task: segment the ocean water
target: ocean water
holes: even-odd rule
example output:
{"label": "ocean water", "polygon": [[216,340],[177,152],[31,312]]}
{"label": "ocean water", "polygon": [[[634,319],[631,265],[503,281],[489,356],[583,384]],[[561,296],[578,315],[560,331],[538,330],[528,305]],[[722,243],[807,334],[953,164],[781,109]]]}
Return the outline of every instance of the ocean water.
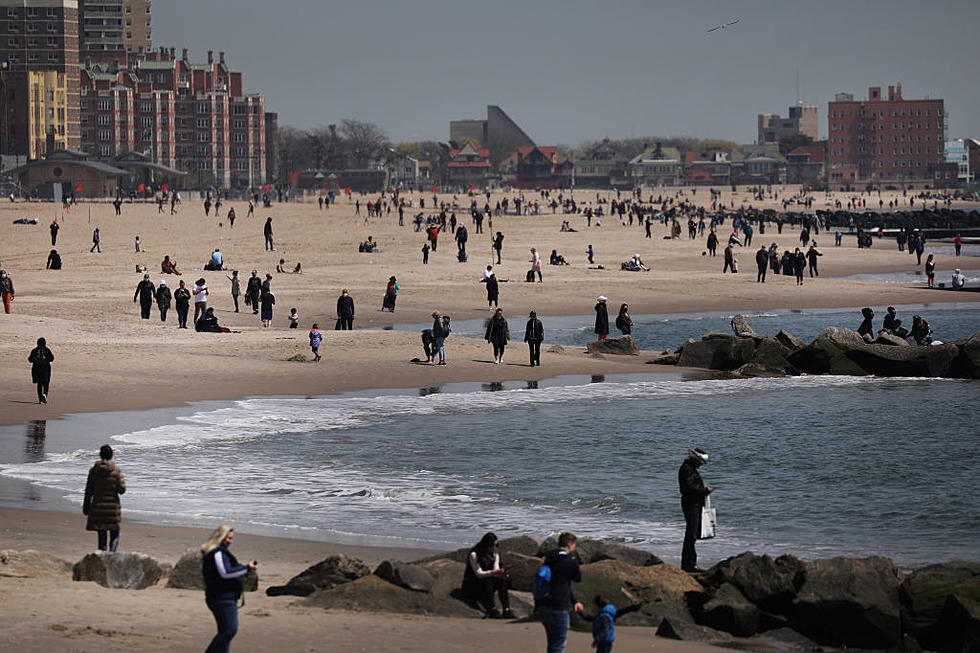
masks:
{"label": "ocean water", "polygon": [[[631,335],[639,348],[649,350],[676,349],[689,338],[699,339],[703,333],[710,330],[731,333],[730,321],[735,312],[707,312],[632,316],[635,324]],[[744,313],[755,332],[774,337],[780,330],[784,330],[809,343],[827,326],[856,330],[862,321],[861,307],[825,309],[777,309]],[[913,315],[919,314],[929,322],[936,340],[947,341],[969,337],[980,331],[980,302],[942,303],[895,306],[904,325],[910,329]],[[595,339],[593,316],[568,316],[556,318],[542,318],[546,333],[546,343],[580,347]],[[508,318],[513,341],[509,347],[508,360],[525,360],[526,348],[522,341],[527,317],[513,316]],[[482,338],[485,332],[484,319],[453,322],[454,333],[469,337]],[[609,301],[610,336],[620,334],[613,324],[620,305]],[[874,324],[879,329],[886,312],[884,306],[873,306],[876,313]],[[404,325],[403,329],[426,328],[425,325]]]}
{"label": "ocean water", "polygon": [[[385,391],[310,398],[255,398],[126,418],[69,416],[59,438],[28,429],[26,447],[5,446],[0,471],[5,480],[29,481],[29,491],[78,505],[98,443],[111,442],[128,480],[123,513],[156,522],[209,525],[220,522],[319,539],[452,546],[475,542],[483,532],[545,535],[560,530],[632,544],[677,562],[683,531],[676,472],[688,448],[700,445],[712,456],[702,471],[707,484],[719,487],[713,498],[719,521],[718,538],[698,544],[702,561],[708,563],[746,550],[809,557],[884,554],[909,567],[949,559],[980,559],[980,517],[972,491],[980,464],[977,413],[980,384],[970,381],[833,377],[686,380],[678,375],[597,378],[573,377],[538,383],[460,384],[409,391]],[[24,436],[7,428],[0,435],[4,442]]]}

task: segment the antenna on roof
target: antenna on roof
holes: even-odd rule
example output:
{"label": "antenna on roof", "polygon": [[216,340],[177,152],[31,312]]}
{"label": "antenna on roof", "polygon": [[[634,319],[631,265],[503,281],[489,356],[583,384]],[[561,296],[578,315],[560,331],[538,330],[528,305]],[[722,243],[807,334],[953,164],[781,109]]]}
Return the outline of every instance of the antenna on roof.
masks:
{"label": "antenna on roof", "polygon": [[796,102],[797,106],[801,105],[800,97],[799,84],[799,71],[797,67],[796,74]]}

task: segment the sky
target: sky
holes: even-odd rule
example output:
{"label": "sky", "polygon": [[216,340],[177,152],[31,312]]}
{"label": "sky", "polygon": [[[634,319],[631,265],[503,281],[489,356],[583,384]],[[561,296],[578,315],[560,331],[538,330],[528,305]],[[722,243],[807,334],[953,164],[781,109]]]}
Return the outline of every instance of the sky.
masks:
{"label": "sky", "polygon": [[[354,118],[379,124],[393,141],[448,140],[450,119],[486,118],[486,104],[498,104],[540,145],[580,143],[605,137],[684,136],[723,138],[744,144],[756,141],[758,113],[787,114],[788,107],[799,101],[819,107],[821,140],[827,137],[827,103],[840,91],[865,99],[868,87],[902,84],[904,98],[943,98],[949,117],[949,138],[980,137],[980,89],[975,68],[980,57],[980,4],[977,0],[919,1],[899,0],[741,1],[569,0],[359,0],[343,2],[328,0],[157,0],[152,4],[153,46],[189,48],[192,60],[205,61],[207,50],[226,51],[228,66],[243,73],[246,91],[264,94],[267,111],[278,112],[280,125],[310,128]],[[737,19],[736,26],[708,33],[708,28]]]}

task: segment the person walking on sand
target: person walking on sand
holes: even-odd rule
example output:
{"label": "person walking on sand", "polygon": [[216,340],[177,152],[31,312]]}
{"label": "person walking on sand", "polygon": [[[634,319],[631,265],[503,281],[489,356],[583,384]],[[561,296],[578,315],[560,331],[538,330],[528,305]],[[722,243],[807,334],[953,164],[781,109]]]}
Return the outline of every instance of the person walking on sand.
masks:
{"label": "person walking on sand", "polygon": [[510,338],[509,327],[506,318],[503,317],[502,309],[497,308],[493,316],[488,323],[485,334],[485,340],[493,345],[494,364],[501,364],[505,348]]}
{"label": "person walking on sand", "polygon": [[601,595],[596,595],[593,601],[597,611],[595,615],[587,615],[584,610],[577,611],[580,617],[592,623],[593,647],[597,653],[611,653],[615,637],[614,623],[617,611],[614,605]]}
{"label": "person walking on sand", "polygon": [[768,251],[764,244],[763,244],[757,252],[755,258],[757,265],[757,282],[761,283],[765,283],[767,273],[770,259]]}
{"label": "person walking on sand", "polygon": [[261,279],[257,276],[257,270],[251,270],[251,276],[248,280],[246,288],[246,305],[251,305],[253,309],[253,315],[259,313],[259,302],[261,295],[262,283]]}
{"label": "person walking on sand", "polygon": [[488,308],[499,307],[498,301],[499,295],[499,284],[496,275],[492,270],[492,266],[488,265],[486,270],[483,275],[481,282],[486,284]]}
{"label": "person walking on sand", "polygon": [[705,487],[698,468],[707,462],[709,457],[705,451],[699,448],[690,450],[679,470],[678,478],[681,497],[681,504],[686,526],[682,550],[681,569],[688,572],[703,572],[704,570],[697,566],[697,558],[695,544],[701,533],[701,519],[706,497],[714,491],[714,487]]}
{"label": "person walking on sand", "polygon": [[134,293],[134,303],[139,299],[141,310],[141,319],[149,319],[153,302],[155,298],[156,290],[154,285],[150,280],[149,274],[145,274],[142,280],[137,286]]}
{"label": "person walking on sand", "polygon": [[172,295],[170,290],[167,286],[165,280],[161,280],[155,294],[155,297],[160,314],[161,322],[166,322],[166,317],[171,305]]}
{"label": "person walking on sand", "polygon": [[492,245],[493,250],[496,252],[497,261],[497,265],[501,265],[501,259],[502,245],[504,238],[503,234],[499,231],[497,231],[494,238]]}
{"label": "person walking on sand", "polygon": [[11,313],[11,303],[15,297],[15,291],[13,282],[11,277],[7,274],[5,270],[0,269],[0,296],[4,307],[4,311],[7,315]]}
{"label": "person walking on sand", "polygon": [[46,404],[49,387],[51,371],[51,363],[54,359],[53,354],[47,346],[45,338],[42,337],[37,339],[37,345],[29,354],[28,360],[32,365],[32,382],[36,384],[37,388],[38,404]]}
{"label": "person walking on sand", "polygon": [[531,264],[531,271],[537,274],[538,282],[543,282],[541,270],[541,259],[540,255],[535,248],[532,247],[530,250],[531,257],[529,261]]}
{"label": "person walking on sand", "polygon": [[49,227],[51,239],[51,246],[55,247],[60,226],[57,221],[57,219],[54,219]]}
{"label": "person walking on sand", "polygon": [[192,290],[194,297],[195,307],[194,322],[196,324],[200,316],[206,312],[207,306],[207,297],[209,292],[206,286],[206,280],[203,278],[199,278],[195,283]]}
{"label": "person walking on sand", "polygon": [[529,318],[526,325],[524,340],[528,344],[530,361],[530,366],[540,366],[540,348],[544,338],[544,331],[542,323],[536,316],[536,312],[532,310],[529,314]]}
{"label": "person walking on sand", "polygon": [[809,272],[809,277],[819,276],[818,265],[818,257],[822,257],[822,254],[816,250],[816,243],[814,240],[811,244],[805,256],[808,260]]}
{"label": "person walking on sand", "polygon": [[273,319],[273,307],[276,301],[274,294],[270,291],[263,293],[263,294],[260,300],[261,308],[261,321],[264,328],[270,327]]}
{"label": "person walking on sand", "polygon": [[547,596],[539,599],[536,609],[546,633],[547,653],[562,653],[565,648],[570,619],[569,607],[580,613],[584,608],[574,595],[571,586],[571,582],[581,582],[582,576],[579,562],[575,554],[577,539],[573,533],[563,531],[558,538],[558,549],[550,552],[545,556],[543,564],[549,568],[551,573],[550,592]]}
{"label": "person walking on sand", "polygon": [[382,311],[387,310],[393,313],[395,308],[398,292],[400,288],[398,284],[395,276],[391,276],[388,281],[383,299]]}
{"label": "person walking on sand", "polygon": [[238,601],[243,593],[245,576],[256,571],[258,562],[254,560],[246,565],[240,565],[235,557],[229,550],[234,538],[234,529],[227,525],[221,525],[214,531],[209,539],[202,547],[202,571],[204,580],[206,604],[214,616],[217,628],[217,632],[204,653],[227,653],[230,649],[230,643],[237,633],[239,620],[238,613]]}
{"label": "person walking on sand", "polygon": [[234,312],[238,314],[239,310],[240,280],[237,270],[233,270],[231,277],[225,276],[231,281],[231,292],[234,304]]}
{"label": "person walking on sand", "polygon": [[605,340],[609,332],[609,327],[608,312],[606,303],[607,297],[600,295],[597,299],[597,303],[594,308],[596,314],[594,331],[599,341]]}
{"label": "person walking on sand", "polygon": [[100,241],[100,231],[98,227],[96,227],[93,232],[92,239],[93,245],[91,249],[90,248],[90,253],[97,251],[101,254]]}
{"label": "person walking on sand", "polygon": [[186,287],[185,281],[181,280],[179,283],[179,288],[174,292],[173,297],[175,301],[175,306],[178,318],[178,328],[187,329],[187,318],[189,310],[189,304],[191,296],[190,292]]}
{"label": "person walking on sand", "polygon": [[433,319],[432,336],[434,341],[433,345],[439,356],[439,361],[437,365],[443,366],[447,365],[445,350],[445,340],[449,333],[446,325],[446,321],[438,310],[434,310],[432,314]]}
{"label": "person walking on sand", "polygon": [[227,218],[229,222],[230,228],[233,228],[236,217],[236,213],[234,207],[230,207],[230,208],[227,214]]}
{"label": "person walking on sand", "polygon": [[94,464],[89,472],[84,494],[82,513],[87,516],[86,530],[98,532],[98,550],[116,552],[118,546],[121,517],[121,508],[119,496],[126,491],[125,481],[121,471],[112,460],[114,453],[112,448],[107,444],[100,448],[100,460]]}
{"label": "person walking on sand", "polygon": [[355,306],[353,298],[351,297],[347,288],[344,288],[337,301],[337,308],[338,326],[339,330],[352,330],[352,324],[355,314]]}
{"label": "person walking on sand", "polygon": [[264,233],[265,247],[266,251],[275,251],[273,237],[272,218],[270,215],[267,219],[264,225]]}
{"label": "person walking on sand", "polygon": [[314,362],[319,362],[321,358],[319,350],[323,337],[318,327],[318,323],[313,323],[313,324],[309,333],[309,337],[311,350],[314,355]]}

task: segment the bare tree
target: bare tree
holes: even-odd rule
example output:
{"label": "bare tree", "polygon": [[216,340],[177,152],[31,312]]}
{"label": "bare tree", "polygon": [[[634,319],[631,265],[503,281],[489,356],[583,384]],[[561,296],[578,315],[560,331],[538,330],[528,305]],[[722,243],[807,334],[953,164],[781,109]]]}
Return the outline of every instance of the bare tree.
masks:
{"label": "bare tree", "polygon": [[381,157],[391,145],[390,141],[386,133],[378,126],[372,123],[346,118],[341,121],[338,132],[344,144],[348,162],[355,168],[366,168],[371,161]]}

